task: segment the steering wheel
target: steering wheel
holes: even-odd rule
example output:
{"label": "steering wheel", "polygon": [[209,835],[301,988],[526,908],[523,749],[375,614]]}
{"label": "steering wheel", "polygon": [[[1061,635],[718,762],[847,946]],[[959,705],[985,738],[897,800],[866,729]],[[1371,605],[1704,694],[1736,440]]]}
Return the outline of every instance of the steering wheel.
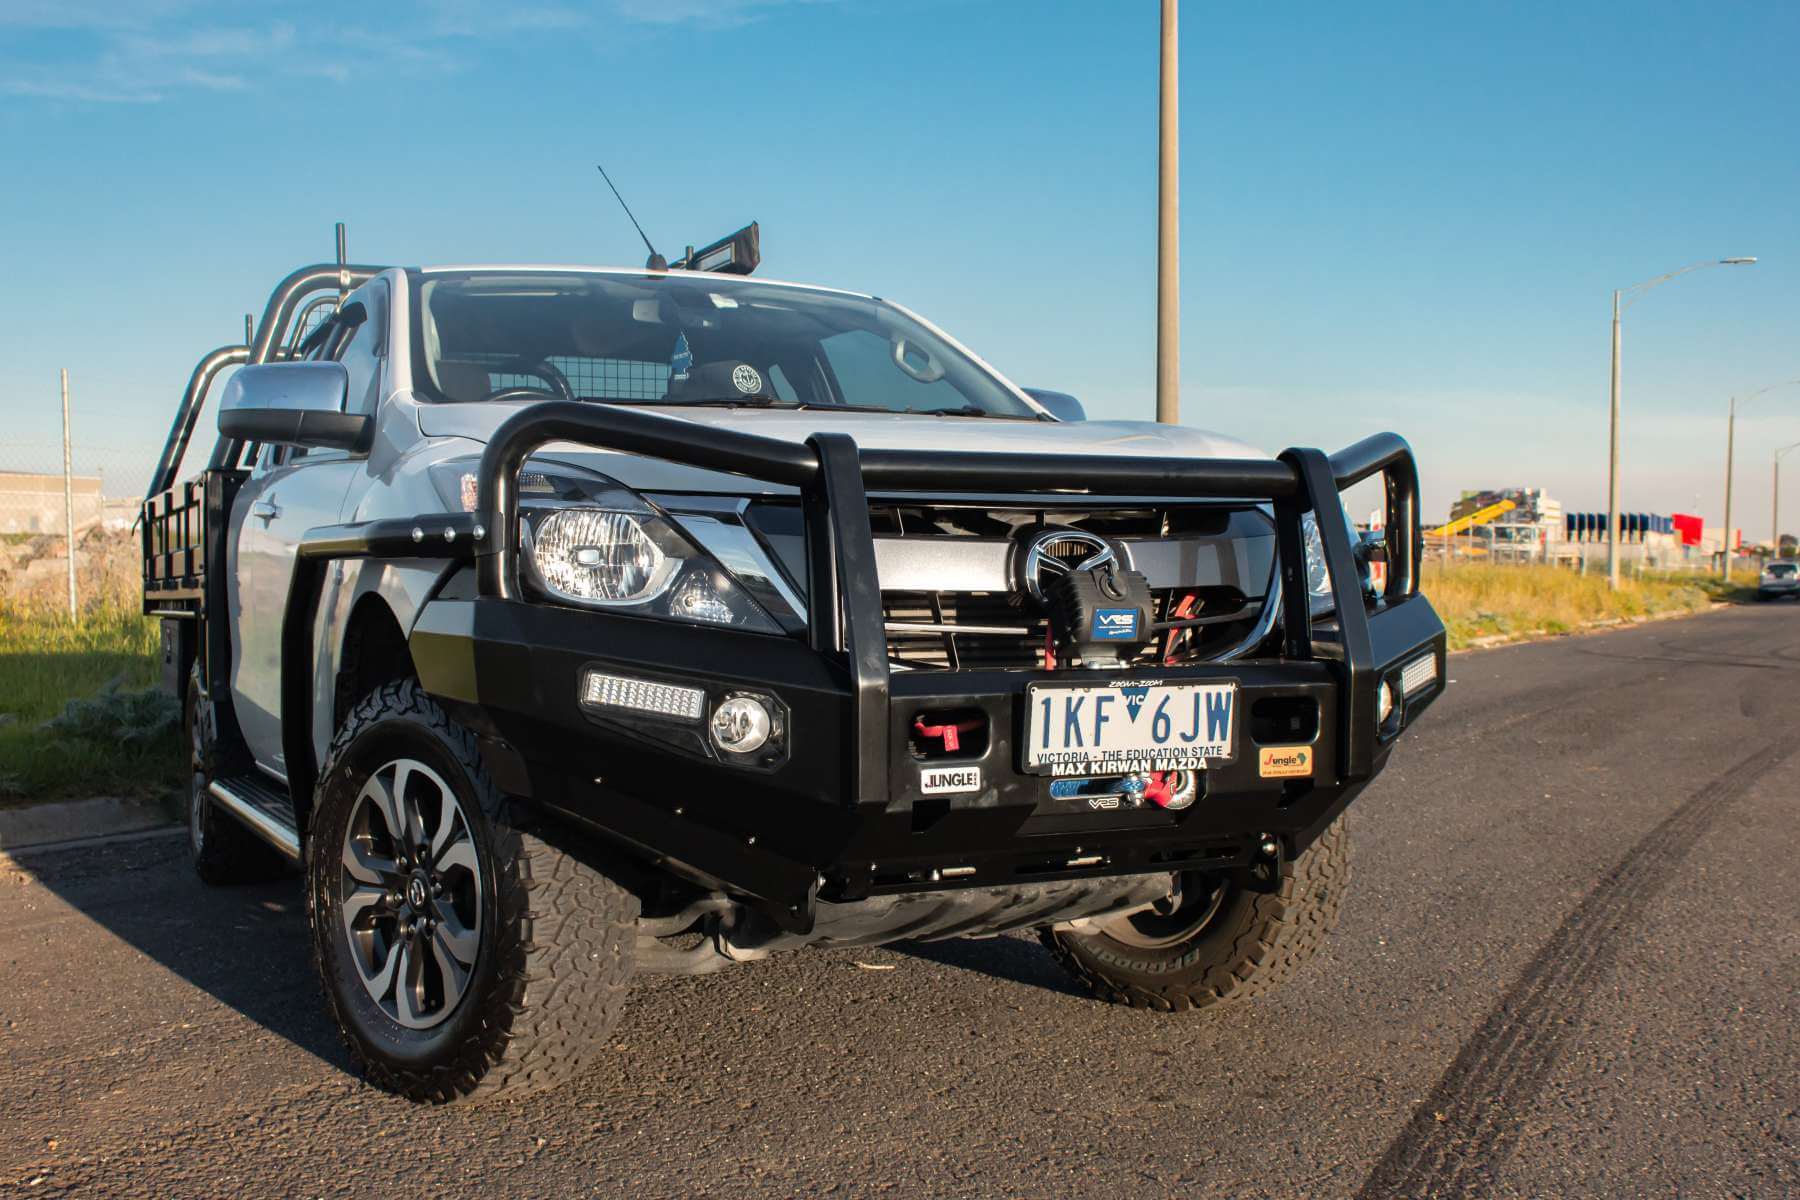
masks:
{"label": "steering wheel", "polygon": [[493,375],[530,375],[544,379],[550,386],[546,388],[512,386],[492,390],[483,398],[483,402],[535,395],[547,395],[566,400],[576,400],[574,391],[565,374],[548,360],[534,360],[521,356],[490,370]]}

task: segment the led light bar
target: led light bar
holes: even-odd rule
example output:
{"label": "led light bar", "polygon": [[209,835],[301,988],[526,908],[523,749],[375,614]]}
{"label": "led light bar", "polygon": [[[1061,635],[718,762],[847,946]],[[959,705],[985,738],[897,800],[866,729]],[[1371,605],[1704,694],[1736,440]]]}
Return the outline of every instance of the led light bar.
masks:
{"label": "led light bar", "polygon": [[1410,698],[1416,693],[1438,682],[1436,656],[1428,653],[1406,664],[1401,671],[1401,689],[1403,697]]}
{"label": "led light bar", "polygon": [[698,722],[702,717],[705,706],[705,691],[701,689],[588,670],[583,675],[579,703],[589,707],[622,709]]}

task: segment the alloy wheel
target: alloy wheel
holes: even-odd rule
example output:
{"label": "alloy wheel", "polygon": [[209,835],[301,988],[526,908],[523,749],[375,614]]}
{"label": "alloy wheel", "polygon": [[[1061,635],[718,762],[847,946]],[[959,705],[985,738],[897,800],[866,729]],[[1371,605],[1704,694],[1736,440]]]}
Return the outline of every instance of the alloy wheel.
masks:
{"label": "alloy wheel", "polygon": [[389,1018],[408,1029],[430,1029],[449,1017],[468,988],[478,958],[484,885],[471,825],[453,789],[433,769],[414,759],[397,759],[372,772],[354,801],[341,848],[340,893],[342,923],[351,955],[365,990]]}

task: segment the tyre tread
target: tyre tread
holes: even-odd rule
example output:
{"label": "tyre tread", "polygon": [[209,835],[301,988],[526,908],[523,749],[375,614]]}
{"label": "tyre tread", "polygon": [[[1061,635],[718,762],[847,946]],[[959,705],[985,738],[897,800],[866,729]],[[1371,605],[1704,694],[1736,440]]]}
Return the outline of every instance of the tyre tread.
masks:
{"label": "tyre tread", "polygon": [[1324,943],[1337,922],[1350,876],[1349,838],[1341,816],[1297,858],[1283,862],[1279,889],[1255,894],[1228,947],[1206,962],[1197,949],[1168,966],[1168,980],[1154,980],[1142,963],[1130,963],[1110,953],[1096,937],[1052,930],[1042,931],[1041,940],[1064,969],[1095,996],[1112,1003],[1164,1012],[1195,1010],[1264,995],[1288,982]]}
{"label": "tyre tread", "polygon": [[[335,771],[359,733],[379,721],[409,719],[430,728],[460,761],[490,826],[494,858],[495,929],[515,928],[516,936],[497,936],[497,977],[484,996],[469,997],[484,1006],[474,1033],[441,1062],[428,1069],[405,1069],[364,1056],[348,1031],[348,1019],[328,982],[323,989],[352,1055],[371,1083],[418,1101],[441,1102],[520,1095],[553,1087],[588,1065],[621,1015],[632,971],[638,899],[626,889],[549,841],[515,825],[513,807],[484,770],[475,735],[450,719],[413,679],[383,684],[355,706],[333,738],[321,779]],[[324,936],[308,890],[315,968],[325,982]],[[310,824],[317,830],[320,806],[315,805]]]}

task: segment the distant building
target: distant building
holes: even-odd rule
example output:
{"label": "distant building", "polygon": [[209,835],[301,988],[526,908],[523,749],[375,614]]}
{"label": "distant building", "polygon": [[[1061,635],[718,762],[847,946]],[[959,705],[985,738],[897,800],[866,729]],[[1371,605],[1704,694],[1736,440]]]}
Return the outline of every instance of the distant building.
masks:
{"label": "distant building", "polygon": [[[0,533],[51,533],[63,531],[65,526],[64,480],[63,475],[25,472],[0,472]],[[72,480],[75,523],[79,527],[102,517],[105,505],[100,476],[75,476]]]}

